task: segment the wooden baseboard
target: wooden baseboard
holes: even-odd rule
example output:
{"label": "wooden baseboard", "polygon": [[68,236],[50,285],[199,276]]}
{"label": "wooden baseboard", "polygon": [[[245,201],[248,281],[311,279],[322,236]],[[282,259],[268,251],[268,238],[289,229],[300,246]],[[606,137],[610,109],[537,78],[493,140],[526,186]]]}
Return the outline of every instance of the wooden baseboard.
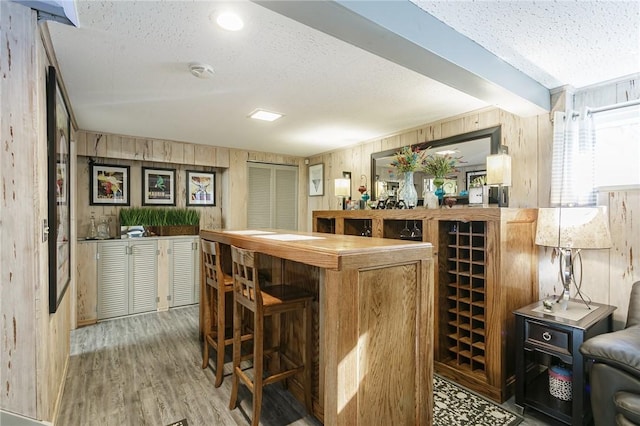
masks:
{"label": "wooden baseboard", "polygon": [[81,320],[77,322],[77,327],[82,327],[95,324],[97,323],[97,319],[91,319],[87,320]]}
{"label": "wooden baseboard", "polygon": [[61,382],[58,391],[58,393],[54,407],[51,423],[53,425],[55,425],[63,396],[66,382],[66,379],[68,372],[70,360],[70,354],[66,359],[65,365],[63,369],[63,373]]}

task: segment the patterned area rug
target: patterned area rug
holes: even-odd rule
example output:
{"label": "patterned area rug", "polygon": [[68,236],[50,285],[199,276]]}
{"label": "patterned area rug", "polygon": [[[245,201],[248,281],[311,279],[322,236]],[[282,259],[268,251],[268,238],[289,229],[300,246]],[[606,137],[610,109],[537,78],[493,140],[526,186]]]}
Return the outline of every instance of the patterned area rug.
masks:
{"label": "patterned area rug", "polygon": [[172,423],[169,425],[167,426],[188,426],[188,422],[187,419],[182,419],[182,420]]}
{"label": "patterned area rug", "polygon": [[434,426],[465,426],[469,425],[480,426],[514,426],[524,421],[522,417],[505,409],[486,399],[439,376],[434,374]]}

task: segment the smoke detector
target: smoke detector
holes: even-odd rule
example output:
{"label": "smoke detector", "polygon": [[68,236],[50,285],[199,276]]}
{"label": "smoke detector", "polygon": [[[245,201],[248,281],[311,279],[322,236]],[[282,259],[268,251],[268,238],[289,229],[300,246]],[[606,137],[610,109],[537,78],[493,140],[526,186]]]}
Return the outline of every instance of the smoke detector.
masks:
{"label": "smoke detector", "polygon": [[189,63],[189,69],[191,74],[198,78],[205,79],[211,78],[214,74],[214,70],[210,65],[201,63]]}

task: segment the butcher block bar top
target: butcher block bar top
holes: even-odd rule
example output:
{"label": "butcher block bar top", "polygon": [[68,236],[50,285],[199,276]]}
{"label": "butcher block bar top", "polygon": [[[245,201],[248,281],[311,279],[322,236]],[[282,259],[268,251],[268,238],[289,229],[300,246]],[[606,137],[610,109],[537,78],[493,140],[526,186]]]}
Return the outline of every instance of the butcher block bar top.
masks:
{"label": "butcher block bar top", "polygon": [[[405,424],[428,425],[432,423],[433,329],[433,272],[432,247],[430,243],[282,230],[201,230],[200,235],[202,239],[252,250],[271,260],[272,275],[288,283],[303,275],[314,287],[308,289],[318,295],[314,310],[313,414],[327,425]],[[283,325],[282,330],[290,330],[288,340],[294,352],[300,345],[296,340],[298,323]],[[290,381],[288,388],[298,399],[302,399],[300,377]]]}

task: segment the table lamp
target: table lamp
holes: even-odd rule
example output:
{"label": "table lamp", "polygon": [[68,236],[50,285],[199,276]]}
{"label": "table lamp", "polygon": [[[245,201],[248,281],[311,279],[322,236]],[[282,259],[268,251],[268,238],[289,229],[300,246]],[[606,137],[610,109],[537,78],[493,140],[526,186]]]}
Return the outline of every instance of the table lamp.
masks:
{"label": "table lamp", "polygon": [[351,180],[349,179],[339,178],[341,179],[335,179],[334,184],[334,193],[340,200],[339,206],[340,206],[342,210],[345,210],[345,203],[346,199],[350,194],[350,190]]}
{"label": "table lamp", "polygon": [[499,207],[508,207],[508,196],[505,187],[511,186],[511,157],[505,152],[501,153],[487,156],[487,169],[486,184],[490,186],[498,186],[498,201]]}
{"label": "table lamp", "polygon": [[[535,242],[538,245],[558,248],[560,252],[559,270],[564,289],[562,296],[558,298],[558,302],[562,301],[562,309],[567,310],[570,294],[570,288],[572,281],[577,289],[577,294],[590,310],[589,303],[585,300],[581,292],[582,274],[582,259],[580,253],[582,249],[604,249],[612,246],[608,223],[606,207],[600,206],[596,207],[548,208],[539,208]],[[574,267],[579,258],[580,277],[576,283]]]}

